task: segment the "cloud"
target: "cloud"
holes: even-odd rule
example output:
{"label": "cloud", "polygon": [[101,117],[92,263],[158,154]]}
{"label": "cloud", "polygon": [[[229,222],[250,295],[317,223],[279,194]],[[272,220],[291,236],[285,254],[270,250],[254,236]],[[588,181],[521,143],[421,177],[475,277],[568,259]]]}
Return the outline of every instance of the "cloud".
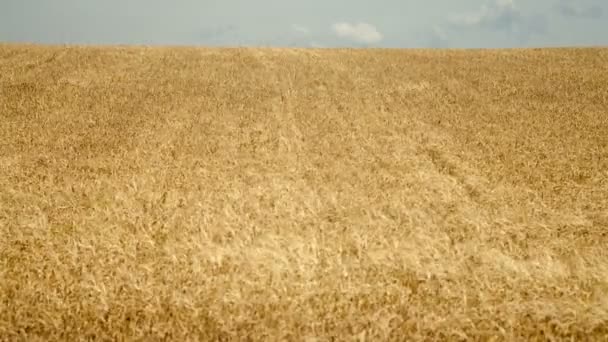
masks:
{"label": "cloud", "polygon": [[320,48],[325,47],[323,41],[326,37],[326,33],[324,34],[318,33],[306,26],[301,25],[297,24],[291,24],[291,31],[286,31],[282,37],[283,39],[278,39],[277,43],[281,46],[289,47]]}
{"label": "cloud", "polygon": [[461,14],[453,15],[447,19],[450,30],[485,30],[491,32],[506,34],[517,41],[518,44],[525,43],[534,35],[546,33],[547,20],[545,16],[534,14],[523,13],[516,4],[514,0],[494,0],[485,4],[477,11]]}
{"label": "cloud", "polygon": [[298,33],[306,35],[310,34],[310,29],[304,26],[299,25],[297,24],[293,24],[291,28],[292,28],[292,30]]}
{"label": "cloud", "polygon": [[487,28],[499,31],[502,30],[512,31],[518,26],[523,24],[525,25],[527,20],[524,15],[516,6],[513,0],[498,0],[484,5],[477,11],[470,13],[455,15],[450,19],[450,23],[455,26],[470,27]]}
{"label": "cloud", "polygon": [[602,17],[603,13],[601,7],[596,5],[589,7],[585,7],[575,6],[574,4],[563,1],[556,6],[557,11],[562,15],[568,17],[572,17],[588,19],[598,19]]}
{"label": "cloud", "polygon": [[435,48],[445,48],[449,46],[449,39],[447,34],[442,27],[438,26],[434,26],[432,30],[428,36],[428,41],[424,43],[426,47]]}
{"label": "cloud", "polygon": [[332,28],[333,32],[340,38],[347,39],[358,43],[369,44],[377,43],[383,40],[383,36],[376,27],[370,24],[364,23],[351,24],[346,22],[341,22],[333,25]]}
{"label": "cloud", "polygon": [[237,30],[236,26],[232,25],[221,25],[223,26],[201,28],[195,35],[196,42],[199,43],[208,44],[212,45],[223,44],[229,42],[233,40],[237,34]]}

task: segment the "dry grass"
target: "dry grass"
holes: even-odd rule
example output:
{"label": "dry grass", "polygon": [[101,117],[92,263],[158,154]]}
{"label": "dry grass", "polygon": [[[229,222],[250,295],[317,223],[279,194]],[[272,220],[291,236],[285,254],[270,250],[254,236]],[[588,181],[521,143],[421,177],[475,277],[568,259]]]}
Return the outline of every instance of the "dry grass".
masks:
{"label": "dry grass", "polygon": [[608,339],[608,49],[493,50],[465,51],[333,50],[55,47],[0,45],[0,340],[144,340],[168,338],[174,340],[271,340],[566,339]]}

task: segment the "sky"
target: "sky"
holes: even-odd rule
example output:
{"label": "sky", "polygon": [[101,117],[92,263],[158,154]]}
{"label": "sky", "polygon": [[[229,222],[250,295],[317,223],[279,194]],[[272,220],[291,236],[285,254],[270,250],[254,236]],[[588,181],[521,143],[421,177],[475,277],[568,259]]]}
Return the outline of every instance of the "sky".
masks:
{"label": "sky", "polygon": [[608,0],[336,0],[173,0],[0,0],[0,42],[57,44],[130,45],[256,46],[291,47],[358,47],[419,48],[497,48],[575,46],[608,46]]}

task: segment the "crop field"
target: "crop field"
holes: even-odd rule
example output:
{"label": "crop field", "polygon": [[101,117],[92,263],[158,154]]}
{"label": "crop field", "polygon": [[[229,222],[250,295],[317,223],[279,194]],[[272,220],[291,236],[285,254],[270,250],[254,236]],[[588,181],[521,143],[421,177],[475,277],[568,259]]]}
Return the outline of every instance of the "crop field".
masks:
{"label": "crop field", "polygon": [[109,340],[253,340],[320,341],[449,340],[608,340],[608,48],[481,50],[316,49],[54,46],[0,44],[0,341]]}

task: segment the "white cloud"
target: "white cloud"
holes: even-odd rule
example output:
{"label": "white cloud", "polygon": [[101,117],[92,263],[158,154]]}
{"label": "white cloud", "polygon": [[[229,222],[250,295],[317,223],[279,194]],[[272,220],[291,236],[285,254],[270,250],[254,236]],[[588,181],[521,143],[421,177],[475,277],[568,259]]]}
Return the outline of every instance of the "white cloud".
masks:
{"label": "white cloud", "polygon": [[509,29],[523,18],[522,14],[516,6],[513,0],[496,0],[496,1],[488,4],[484,4],[478,11],[464,14],[455,15],[450,18],[451,23],[458,26],[477,26],[488,27],[496,29]]}
{"label": "white cloud", "polygon": [[299,25],[297,24],[293,24],[291,29],[301,34],[307,35],[310,34],[310,29],[304,26]]}
{"label": "white cloud", "polygon": [[383,35],[380,33],[376,27],[370,24],[364,23],[351,24],[346,22],[341,22],[333,25],[332,27],[333,31],[338,37],[351,40],[359,43],[370,44],[379,42],[383,39]]}
{"label": "white cloud", "polygon": [[602,9],[599,5],[595,5],[588,7],[584,7],[579,4],[576,5],[563,0],[561,3],[556,6],[560,14],[567,17],[573,17],[589,19],[597,19],[601,18],[603,14]]}
{"label": "white cloud", "polygon": [[[452,14],[447,17],[445,24],[437,26],[432,30],[427,31],[427,44],[431,46],[442,47],[458,44],[452,40],[470,39],[469,46],[479,47],[484,46],[524,46],[547,33],[548,20],[545,13],[524,12],[517,4],[517,0],[488,0],[476,10]],[[500,41],[499,45],[495,44]]]}
{"label": "white cloud", "polygon": [[482,6],[478,11],[452,16],[448,20],[449,25],[453,28],[458,29],[473,29],[477,30],[482,29],[505,33],[516,39],[521,43],[528,41],[531,36],[546,33],[547,18],[543,15],[525,13],[516,5],[514,0],[494,0]]}
{"label": "white cloud", "polygon": [[438,26],[434,26],[431,32],[430,31],[429,39],[427,43],[428,47],[435,48],[443,48],[447,47],[449,42],[449,38],[447,34],[442,27]]}

